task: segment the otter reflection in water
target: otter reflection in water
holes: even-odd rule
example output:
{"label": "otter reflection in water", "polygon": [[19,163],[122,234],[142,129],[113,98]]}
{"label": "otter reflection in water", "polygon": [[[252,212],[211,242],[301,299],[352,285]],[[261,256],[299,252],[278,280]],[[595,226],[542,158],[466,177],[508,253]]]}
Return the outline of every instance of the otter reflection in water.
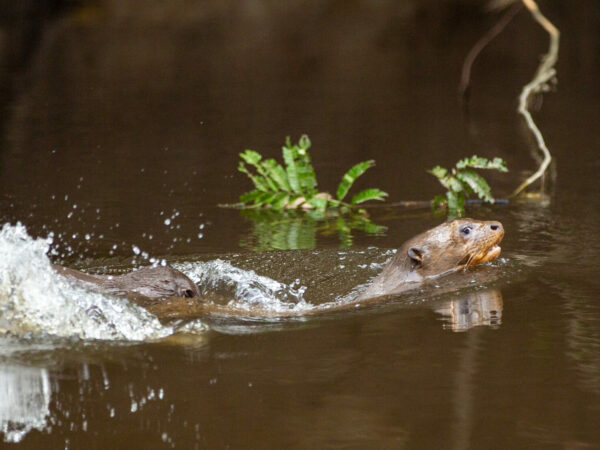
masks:
{"label": "otter reflection in water", "polygon": [[435,302],[432,306],[433,310],[442,316],[443,328],[457,332],[461,331],[465,331],[476,326],[489,326],[496,327],[501,324],[503,307],[503,300],[501,292],[496,289],[486,289],[481,291],[473,292],[462,295],[457,299]]}

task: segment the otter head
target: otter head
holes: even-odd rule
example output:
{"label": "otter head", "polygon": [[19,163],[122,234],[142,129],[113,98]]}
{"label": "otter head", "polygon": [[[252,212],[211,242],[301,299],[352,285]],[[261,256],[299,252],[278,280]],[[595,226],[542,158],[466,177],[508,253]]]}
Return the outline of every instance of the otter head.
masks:
{"label": "otter head", "polygon": [[182,272],[167,266],[165,267],[160,266],[158,267],[144,268],[126,275],[122,277],[122,284],[129,285],[129,290],[151,298],[181,297],[190,298],[200,297],[196,284]]}
{"label": "otter head", "polygon": [[405,251],[410,265],[410,270],[425,278],[435,276],[491,261],[499,256],[501,250],[498,245],[504,236],[504,230],[502,224],[496,221],[481,221],[470,219],[460,219],[442,224],[407,241],[401,250]]}

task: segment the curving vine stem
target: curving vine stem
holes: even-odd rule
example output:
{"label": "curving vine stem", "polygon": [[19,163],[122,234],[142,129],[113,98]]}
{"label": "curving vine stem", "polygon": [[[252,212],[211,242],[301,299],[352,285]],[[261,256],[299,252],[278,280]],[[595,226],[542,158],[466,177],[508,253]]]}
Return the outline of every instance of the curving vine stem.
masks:
{"label": "curving vine stem", "polygon": [[536,73],[534,77],[523,89],[519,97],[519,113],[524,116],[528,127],[536,138],[537,144],[544,156],[544,158],[537,171],[525,180],[511,195],[511,197],[517,196],[525,189],[541,177],[549,166],[552,158],[541,132],[535,123],[528,108],[528,103],[530,95],[544,90],[548,83],[556,74],[555,66],[558,56],[560,32],[542,13],[534,0],[522,0],[522,2],[531,13],[534,18],[548,33],[550,37],[550,43],[548,52],[544,55]]}

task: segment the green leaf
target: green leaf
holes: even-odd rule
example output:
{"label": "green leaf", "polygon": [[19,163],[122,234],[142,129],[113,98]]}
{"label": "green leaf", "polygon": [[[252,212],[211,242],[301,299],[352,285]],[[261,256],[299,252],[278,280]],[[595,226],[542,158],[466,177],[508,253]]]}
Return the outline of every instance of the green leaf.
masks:
{"label": "green leaf", "polygon": [[455,218],[462,217],[464,213],[464,204],[465,200],[463,195],[455,193],[451,191],[446,192],[446,196],[448,203],[448,207],[449,215],[451,215]]}
{"label": "green leaf", "polygon": [[440,195],[436,195],[432,201],[432,207],[435,209],[439,208],[445,205],[446,203],[446,199],[444,196]]}
{"label": "green leaf", "polygon": [[247,171],[240,170],[239,166],[238,169],[239,170],[247,174],[247,175],[251,180],[255,187],[257,189],[261,191],[269,191],[269,185],[266,180],[262,177],[257,175],[255,175]]}
{"label": "green leaf", "polygon": [[312,197],[306,202],[318,211],[324,211],[327,207],[328,201],[326,198],[320,197]]}
{"label": "green leaf", "polygon": [[317,184],[315,173],[311,165],[305,166],[306,167],[300,166],[299,168],[300,184],[303,191],[306,195],[312,195],[317,192],[316,188]]}
{"label": "green leaf", "polygon": [[299,194],[303,193],[301,189],[300,184],[297,164],[296,163],[296,150],[293,148],[283,147],[282,152],[284,161],[286,165],[286,170],[288,181],[290,185],[292,191]]}
{"label": "green leaf", "polygon": [[284,192],[281,192],[276,194],[271,203],[272,207],[279,210],[283,209],[289,202],[289,198],[290,198],[288,194]]}
{"label": "green leaf", "polygon": [[388,194],[385,192],[375,188],[369,188],[371,189],[366,189],[356,194],[352,197],[351,204],[354,205],[362,203],[366,201],[372,200],[376,200],[383,201]]}
{"label": "green leaf", "polygon": [[502,172],[508,172],[508,169],[506,163],[502,158],[496,157],[495,157],[490,164],[490,169],[494,169],[498,170]]}
{"label": "green leaf", "polygon": [[440,180],[446,177],[447,173],[448,173],[447,169],[444,168],[438,165],[431,169],[426,172],[430,173],[436,177]]}
{"label": "green leaf", "polygon": [[271,158],[266,160],[262,162],[262,166],[268,174],[271,179],[276,183],[278,189],[287,192],[291,192],[291,187],[286,173],[282,166],[275,161],[275,160]]}
{"label": "green leaf", "polygon": [[442,185],[442,186],[448,190],[456,192],[462,192],[464,187],[461,182],[457,180],[454,176],[449,175],[441,178],[438,178],[438,180]]}
{"label": "green leaf", "polygon": [[[296,163],[300,188],[305,195],[311,195],[316,193],[317,180],[311,161],[311,157],[307,150],[310,145],[310,140],[299,144],[308,146],[305,148],[300,148],[296,145],[296,157],[297,155]],[[308,138],[305,135],[306,141]]]}
{"label": "green leaf", "polygon": [[337,189],[337,196],[338,200],[343,200],[347,194],[355,180],[360,176],[367,170],[375,165],[375,163],[373,160],[369,160],[358,163],[354,166],[344,174],[340,183]]}
{"label": "green leaf", "polygon": [[300,138],[298,144],[298,146],[302,149],[306,151],[307,150],[311,147],[311,142],[309,138],[306,134],[303,134]]}
{"label": "green leaf", "polygon": [[243,153],[240,153],[240,157],[249,164],[254,166],[260,175],[255,175],[248,171],[248,170],[242,161],[239,162],[238,171],[246,174],[250,178],[257,189],[264,191],[276,191],[278,190],[276,182],[272,180],[265,168],[259,162],[263,157],[257,152],[251,150],[247,150]]}
{"label": "green leaf", "polygon": [[261,161],[262,157],[258,152],[251,150],[247,149],[243,152],[238,155],[247,163],[251,165],[255,166]]}
{"label": "green leaf", "polygon": [[266,206],[267,205],[272,206],[276,201],[280,193],[274,192],[266,192],[261,196],[259,197],[260,203]]}
{"label": "green leaf", "polygon": [[250,203],[255,201],[262,193],[263,192],[256,189],[245,193],[240,196],[240,201],[243,203]]}
{"label": "green leaf", "polygon": [[474,156],[460,160],[456,165],[456,169],[463,169],[468,167],[476,169],[493,169],[498,170],[502,172],[508,172],[505,161],[503,159],[496,157],[490,162],[487,158]]}
{"label": "green leaf", "polygon": [[488,184],[482,176],[471,170],[462,170],[457,173],[457,178],[470,187],[474,193],[475,193],[483,200],[492,204],[495,201],[491,195],[491,190]]}
{"label": "green leaf", "polygon": [[446,181],[449,189],[450,189],[455,192],[459,192],[463,191],[465,187],[456,177],[452,176],[448,177],[447,177]]}

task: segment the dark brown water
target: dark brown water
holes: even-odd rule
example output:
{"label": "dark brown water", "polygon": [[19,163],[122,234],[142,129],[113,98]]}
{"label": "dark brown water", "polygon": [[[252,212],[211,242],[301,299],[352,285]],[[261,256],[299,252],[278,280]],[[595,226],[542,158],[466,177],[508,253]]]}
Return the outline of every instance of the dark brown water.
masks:
{"label": "dark brown water", "polygon": [[[359,182],[359,187],[377,186],[389,192],[391,201],[428,199],[441,191],[426,169],[474,154],[507,159],[511,173],[489,178],[497,197],[506,197],[535,166],[533,140],[516,113],[517,97],[547,47],[547,38],[524,10],[475,62],[469,115],[463,112],[456,94],[462,61],[471,46],[499,16],[483,13],[478,2],[270,2],[266,1],[163,5],[108,1],[74,9],[45,27],[32,57],[4,78],[0,146],[0,223],[24,222],[31,237],[54,233],[52,259],[72,266],[98,268],[130,264],[135,247],[155,258],[165,258],[194,275],[216,258],[288,285],[306,287],[305,298],[313,304],[343,297],[377,273],[390,250],[417,233],[439,223],[428,210],[373,209],[372,220],[389,228],[381,235],[354,232],[352,246],[344,250],[336,232],[323,234],[299,225],[279,230],[279,241],[264,237],[273,230],[217,204],[234,202],[250,183],[235,170],[239,152],[249,147],[278,158],[285,135],[310,134],[320,188],[332,191],[344,171],[356,162],[372,158],[378,162]],[[598,180],[600,140],[600,8],[596,2],[539,2],[563,33],[556,91],[545,95],[535,117],[555,158],[552,177],[546,178],[548,199],[468,209],[475,218],[501,220],[506,230],[501,261],[456,283],[456,289],[420,292],[378,308],[303,321],[212,323],[212,330],[155,343],[110,343],[16,335],[0,340],[0,427],[17,448],[595,448],[600,445],[600,263]],[[305,250],[265,252],[265,243],[286,242]]]}

